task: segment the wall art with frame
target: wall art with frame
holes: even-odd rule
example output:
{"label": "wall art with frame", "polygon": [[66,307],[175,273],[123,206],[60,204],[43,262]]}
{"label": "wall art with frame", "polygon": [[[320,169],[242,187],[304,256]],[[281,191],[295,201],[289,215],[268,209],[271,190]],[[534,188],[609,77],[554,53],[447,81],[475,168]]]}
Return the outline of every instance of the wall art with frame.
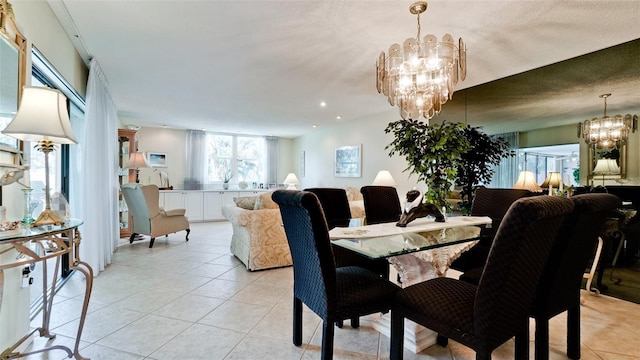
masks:
{"label": "wall art with frame", "polygon": [[151,167],[167,167],[167,157],[165,153],[152,152],[148,152],[147,155],[147,159],[150,166]]}
{"label": "wall art with frame", "polygon": [[337,147],[335,149],[335,160],[334,173],[335,177],[361,177],[361,144],[351,145]]}

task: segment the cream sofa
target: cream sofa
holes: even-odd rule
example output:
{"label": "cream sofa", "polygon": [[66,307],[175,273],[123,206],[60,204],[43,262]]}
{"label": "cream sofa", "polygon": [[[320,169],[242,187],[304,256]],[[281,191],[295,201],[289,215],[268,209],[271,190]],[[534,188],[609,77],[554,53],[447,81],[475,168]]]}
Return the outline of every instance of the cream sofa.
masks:
{"label": "cream sofa", "polygon": [[[235,204],[224,205],[222,211],[224,218],[231,222],[233,231],[230,248],[231,252],[251,271],[293,265],[278,205],[270,199],[273,192],[267,192],[256,196],[234,198]],[[350,202],[352,217],[364,217],[364,207],[361,199],[356,198]]]}

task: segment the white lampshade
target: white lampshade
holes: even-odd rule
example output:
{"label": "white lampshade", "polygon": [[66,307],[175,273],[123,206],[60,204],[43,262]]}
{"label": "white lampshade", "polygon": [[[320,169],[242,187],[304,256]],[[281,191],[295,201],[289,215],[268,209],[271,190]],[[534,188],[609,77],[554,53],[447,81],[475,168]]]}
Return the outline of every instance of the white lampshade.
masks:
{"label": "white lampshade", "polygon": [[379,171],[374,180],[372,184],[372,185],[377,186],[386,186],[395,187],[396,183],[389,171],[385,170],[380,170],[382,171]]}
{"label": "white lampshade", "polygon": [[550,186],[554,188],[560,188],[563,184],[561,176],[559,172],[549,172],[546,179],[545,180],[540,186],[545,189],[549,187]]}
{"label": "white lampshade", "polygon": [[296,190],[296,185],[299,184],[299,181],[297,177],[294,173],[289,173],[283,182],[284,184],[288,185],[287,190]]}
{"label": "white lampshade", "polygon": [[59,144],[76,144],[77,142],[73,134],[67,110],[66,98],[59,90],[42,87],[24,87],[20,104],[16,116],[2,132],[10,136],[20,140],[34,142],[43,141],[49,141]]}
{"label": "white lampshade", "polygon": [[617,163],[614,159],[598,159],[596,164],[593,170],[593,174],[603,174],[601,175],[610,174],[620,174],[620,169]]}
{"label": "white lampshade", "polygon": [[523,189],[533,191],[541,191],[542,189],[537,183],[534,175],[532,171],[521,171],[518,178],[517,182],[513,186],[514,189]]}
{"label": "white lampshade", "polygon": [[136,153],[131,153],[128,162],[127,168],[131,168],[135,169],[144,168],[150,167],[146,157],[143,152],[134,152]]}

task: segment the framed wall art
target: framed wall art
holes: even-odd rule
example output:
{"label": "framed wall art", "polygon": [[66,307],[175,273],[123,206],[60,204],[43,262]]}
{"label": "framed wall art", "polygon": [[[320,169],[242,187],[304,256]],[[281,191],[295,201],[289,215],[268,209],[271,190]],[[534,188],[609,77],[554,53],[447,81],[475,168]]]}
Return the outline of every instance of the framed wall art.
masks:
{"label": "framed wall art", "polygon": [[151,167],[167,167],[167,158],[165,153],[152,152],[148,152],[147,154],[147,158],[148,162]]}
{"label": "framed wall art", "polygon": [[361,144],[353,145],[343,146],[335,148],[335,160],[334,173],[335,177],[361,177]]}

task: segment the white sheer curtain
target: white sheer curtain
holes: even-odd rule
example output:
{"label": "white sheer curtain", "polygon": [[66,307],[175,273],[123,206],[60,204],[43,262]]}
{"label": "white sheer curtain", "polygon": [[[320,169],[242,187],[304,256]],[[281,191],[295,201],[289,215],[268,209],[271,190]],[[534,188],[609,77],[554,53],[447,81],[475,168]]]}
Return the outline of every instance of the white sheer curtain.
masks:
{"label": "white sheer curtain", "polygon": [[285,179],[278,179],[278,159],[279,141],[279,137],[270,136],[265,137],[267,150],[266,154],[267,164],[266,171],[267,179],[267,183],[273,183],[278,184]]}
{"label": "white sheer curtain", "polygon": [[519,148],[519,132],[511,132],[513,133],[508,133],[492,135],[493,138],[500,137],[504,138],[510,144],[510,149],[516,151],[516,156],[503,158],[500,164],[494,167],[495,172],[489,185],[489,187],[496,188],[512,188],[516,181],[519,173],[518,168],[518,160],[517,151]]}
{"label": "white sheer curtain", "polygon": [[80,255],[82,259],[90,264],[96,274],[105,269],[106,265],[111,264],[111,257],[119,239],[118,215],[117,202],[118,197],[117,168],[117,109],[111,97],[106,79],[97,61],[93,59],[90,64],[85,113],[85,132],[84,137],[85,143],[82,161],[84,168],[82,172],[83,195],[82,200],[82,218],[84,222],[82,233],[82,244],[80,248]]}
{"label": "white sheer curtain", "polygon": [[185,161],[187,165],[187,176],[185,180],[185,188],[191,188],[190,184],[197,184],[201,186],[205,184],[206,180],[206,176],[205,172],[206,168],[206,132],[199,130],[187,130],[186,137],[186,157]]}

